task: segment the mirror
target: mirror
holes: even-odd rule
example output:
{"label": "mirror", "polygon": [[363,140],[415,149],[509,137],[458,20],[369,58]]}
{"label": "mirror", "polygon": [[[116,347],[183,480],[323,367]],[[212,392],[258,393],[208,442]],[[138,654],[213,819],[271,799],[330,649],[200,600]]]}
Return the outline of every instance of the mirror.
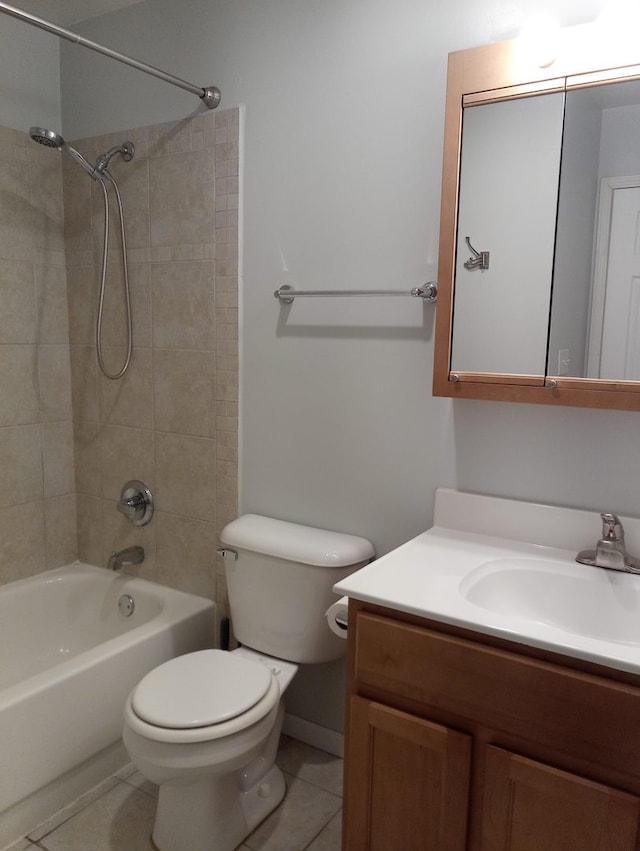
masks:
{"label": "mirror", "polygon": [[562,150],[562,169],[559,187],[558,218],[547,374],[611,380],[640,380],[640,314],[637,303],[640,278],[638,218],[640,207],[640,80],[604,85],[567,92]]}
{"label": "mirror", "polygon": [[434,385],[434,395],[640,410],[640,144],[640,67],[593,71],[594,46],[554,63],[553,72],[524,66],[515,41],[450,54],[446,112]]}
{"label": "mirror", "polygon": [[[564,105],[564,93],[555,93],[464,108],[458,214],[458,232],[455,277],[453,338],[451,368],[455,372],[512,373],[539,375],[541,384],[545,373],[548,320],[550,306]],[[471,251],[489,248],[488,268],[481,268]]]}

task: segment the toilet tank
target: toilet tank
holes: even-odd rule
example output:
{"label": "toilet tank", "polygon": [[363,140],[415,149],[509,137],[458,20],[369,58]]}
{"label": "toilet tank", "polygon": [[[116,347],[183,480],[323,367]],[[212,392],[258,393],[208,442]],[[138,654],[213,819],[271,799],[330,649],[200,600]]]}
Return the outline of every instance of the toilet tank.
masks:
{"label": "toilet tank", "polygon": [[249,648],[286,660],[302,663],[328,662],[344,655],[347,643],[330,631],[325,616],[326,610],[338,597],[332,590],[334,584],[369,562],[374,555],[373,545],[367,540],[357,536],[315,528],[254,514],[241,516],[227,525],[220,535],[226,551],[224,558],[233,630],[238,641]]}

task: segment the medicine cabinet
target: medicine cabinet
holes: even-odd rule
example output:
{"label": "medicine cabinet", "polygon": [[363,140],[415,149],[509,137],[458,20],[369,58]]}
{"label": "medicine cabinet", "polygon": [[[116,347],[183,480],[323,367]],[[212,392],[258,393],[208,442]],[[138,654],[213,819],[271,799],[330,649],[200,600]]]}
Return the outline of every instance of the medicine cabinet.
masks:
{"label": "medicine cabinet", "polygon": [[442,396],[633,410],[640,410],[640,64],[633,64],[633,54],[607,44],[592,26],[564,30],[557,61],[544,70],[527,60],[517,40],[450,53],[446,103],[434,382],[434,394]]}

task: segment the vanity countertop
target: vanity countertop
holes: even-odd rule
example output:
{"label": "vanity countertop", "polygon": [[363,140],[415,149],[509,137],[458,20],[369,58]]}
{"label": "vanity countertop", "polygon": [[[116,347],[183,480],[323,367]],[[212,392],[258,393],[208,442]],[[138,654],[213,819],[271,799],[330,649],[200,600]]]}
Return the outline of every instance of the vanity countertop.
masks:
{"label": "vanity countertop", "polygon": [[[601,527],[599,512],[570,509],[439,489],[436,499],[435,526],[339,582],[334,589],[336,593],[444,623],[634,673],[640,675],[640,576],[575,563],[575,554],[581,549],[595,546]],[[640,520],[623,516],[628,551],[639,554]],[[486,534],[487,529],[500,531],[500,536]]]}

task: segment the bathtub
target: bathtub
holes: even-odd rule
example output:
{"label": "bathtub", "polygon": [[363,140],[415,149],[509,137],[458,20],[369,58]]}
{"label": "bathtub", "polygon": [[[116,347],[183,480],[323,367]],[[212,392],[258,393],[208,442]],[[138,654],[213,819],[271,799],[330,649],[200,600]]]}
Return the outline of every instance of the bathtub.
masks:
{"label": "bathtub", "polygon": [[85,564],[77,563],[0,586],[0,849],[26,833],[58,809],[128,761],[121,740],[123,710],[128,693],[145,673],[167,659],[194,650],[214,646],[215,608],[211,601],[146,581]]}

